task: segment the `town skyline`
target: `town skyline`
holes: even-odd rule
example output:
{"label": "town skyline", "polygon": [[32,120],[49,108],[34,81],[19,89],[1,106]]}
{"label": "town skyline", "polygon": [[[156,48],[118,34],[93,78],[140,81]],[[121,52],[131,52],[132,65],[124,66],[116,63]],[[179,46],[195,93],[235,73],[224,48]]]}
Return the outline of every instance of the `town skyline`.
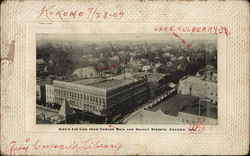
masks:
{"label": "town skyline", "polygon": [[[66,35],[51,35],[45,34],[37,38],[37,123],[64,123],[93,124],[117,123],[124,124],[144,124],[137,116],[142,115],[146,123],[153,124],[168,124],[173,123],[177,124],[190,123],[194,115],[203,116],[206,120],[206,124],[217,124],[217,41],[216,36],[200,36],[192,37],[192,46],[187,48],[181,41],[174,37],[164,38],[164,35],[157,36],[156,34],[144,34],[138,37],[136,34],[125,34],[121,35],[103,34],[99,35],[98,41],[91,40],[98,34],[90,35],[89,41],[83,41],[73,42],[85,35],[75,36],[74,41],[71,37],[61,40]],[[49,41],[54,37],[54,42]],[[134,118],[133,113],[138,113]],[[53,117],[49,117],[50,114],[54,114]],[[119,37],[119,41],[114,39]],[[128,39],[129,37],[130,41],[123,41]],[[89,39],[85,36],[84,40]],[[102,41],[106,36],[106,40]],[[153,118],[150,116],[158,116]]]}

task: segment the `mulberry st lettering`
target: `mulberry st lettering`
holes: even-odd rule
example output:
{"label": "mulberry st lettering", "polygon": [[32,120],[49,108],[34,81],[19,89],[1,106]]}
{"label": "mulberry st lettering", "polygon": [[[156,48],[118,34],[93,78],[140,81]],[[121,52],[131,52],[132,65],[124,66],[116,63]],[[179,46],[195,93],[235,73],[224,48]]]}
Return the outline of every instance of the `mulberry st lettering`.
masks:
{"label": "mulberry st lettering", "polygon": [[157,32],[168,32],[185,33],[203,33],[220,34],[225,34],[227,36],[231,34],[228,29],[227,27],[223,26],[177,26],[171,25],[173,26],[155,26],[154,29]]}

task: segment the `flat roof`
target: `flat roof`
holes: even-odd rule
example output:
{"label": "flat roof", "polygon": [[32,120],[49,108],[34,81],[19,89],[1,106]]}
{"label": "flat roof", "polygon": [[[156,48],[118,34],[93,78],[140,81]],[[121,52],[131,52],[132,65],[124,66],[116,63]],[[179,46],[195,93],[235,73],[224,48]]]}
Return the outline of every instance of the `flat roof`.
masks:
{"label": "flat roof", "polygon": [[128,124],[176,124],[181,125],[186,124],[178,120],[178,118],[170,115],[164,114],[161,110],[155,111],[157,112],[152,112],[147,110],[143,110],[131,118],[125,123]]}
{"label": "flat roof", "polygon": [[70,82],[72,83],[88,86],[90,86],[98,88],[102,88],[107,89],[115,87],[123,84],[128,82],[132,82],[131,79],[120,80],[118,79],[109,79],[109,80],[101,78],[97,78],[93,79],[86,79],[74,81]]}
{"label": "flat roof", "polygon": [[106,88],[104,89],[115,87],[120,85],[126,82],[129,82],[125,80],[106,80],[108,81],[104,81],[99,83],[94,83],[90,85],[98,88]]}
{"label": "flat roof", "polygon": [[96,83],[101,83],[99,82],[105,81],[105,79],[99,78],[94,78],[92,79],[84,79],[73,81],[71,81],[72,83],[84,85],[90,85]]}
{"label": "flat roof", "polygon": [[204,79],[203,81],[202,77],[190,76],[184,79],[183,80],[183,81],[187,81],[199,83],[207,82],[213,84],[217,84],[217,81],[212,80],[208,79]]}

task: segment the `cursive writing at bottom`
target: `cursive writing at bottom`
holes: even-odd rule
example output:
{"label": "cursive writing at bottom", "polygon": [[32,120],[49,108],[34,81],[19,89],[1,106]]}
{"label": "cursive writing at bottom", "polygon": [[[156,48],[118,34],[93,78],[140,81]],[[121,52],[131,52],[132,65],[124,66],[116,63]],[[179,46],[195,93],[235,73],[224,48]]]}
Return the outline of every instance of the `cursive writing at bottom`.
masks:
{"label": "cursive writing at bottom", "polygon": [[116,144],[107,144],[103,143],[99,140],[95,140],[91,138],[86,140],[80,141],[73,141],[69,143],[57,144],[42,143],[39,139],[35,140],[34,142],[29,139],[26,139],[24,143],[18,143],[17,141],[13,141],[9,143],[6,147],[6,152],[10,154],[10,155],[23,154],[27,154],[27,152],[34,150],[39,151],[37,150],[41,151],[46,149],[48,150],[50,149],[55,150],[55,149],[59,150],[58,154],[60,155],[63,150],[71,150],[77,152],[94,150],[99,149],[108,149],[113,150],[114,153],[117,153],[120,149],[122,146],[122,145],[118,143]]}

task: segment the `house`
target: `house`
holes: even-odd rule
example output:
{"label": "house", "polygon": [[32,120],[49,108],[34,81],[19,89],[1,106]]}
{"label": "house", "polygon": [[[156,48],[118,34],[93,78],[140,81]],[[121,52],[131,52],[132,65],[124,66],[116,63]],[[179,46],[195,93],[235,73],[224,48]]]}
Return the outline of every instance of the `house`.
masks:
{"label": "house", "polygon": [[142,67],[142,71],[144,72],[148,72],[152,71],[152,70],[151,66],[147,65],[146,65]]}
{"label": "house", "polygon": [[46,64],[46,62],[42,59],[37,59],[36,62],[36,69],[41,72],[42,71],[43,71]]}
{"label": "house", "polygon": [[99,75],[96,70],[95,67],[91,66],[87,66],[89,67],[79,68],[75,69],[75,70],[72,74],[73,76],[77,76],[83,78],[92,78],[99,77]]}

